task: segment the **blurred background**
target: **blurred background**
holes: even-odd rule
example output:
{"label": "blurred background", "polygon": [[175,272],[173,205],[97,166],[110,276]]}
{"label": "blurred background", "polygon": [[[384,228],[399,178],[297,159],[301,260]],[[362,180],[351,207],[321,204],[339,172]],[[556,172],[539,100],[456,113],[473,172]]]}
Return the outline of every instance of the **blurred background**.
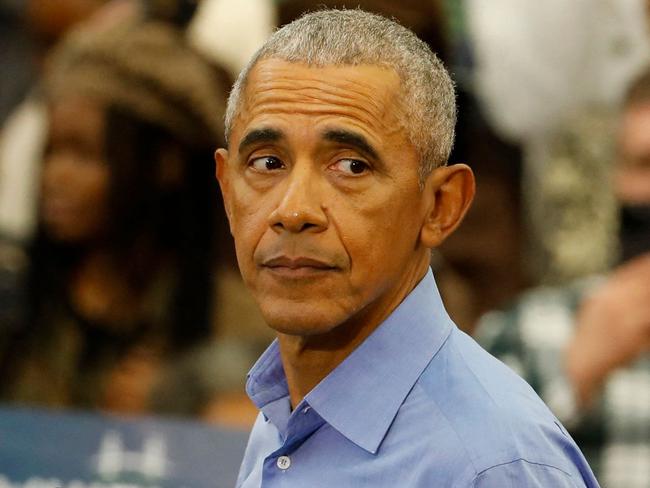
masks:
{"label": "blurred background", "polygon": [[449,162],[469,163],[477,178],[477,197],[462,227],[433,254],[432,267],[450,314],[460,327],[525,377],[572,431],[605,487],[650,487],[650,17],[650,3],[645,0],[400,0],[333,1],[281,0],[0,0],[0,400],[6,406],[101,412],[130,417],[144,415],[190,419],[247,431],[257,414],[243,391],[247,371],[272,338],[240,279],[213,169],[212,152],[223,143],[223,115],[230,86],[245,63],[273,30],[307,11],[324,7],[358,7],[392,17],[418,34],[445,63],[457,83],[459,114],[455,147]]}

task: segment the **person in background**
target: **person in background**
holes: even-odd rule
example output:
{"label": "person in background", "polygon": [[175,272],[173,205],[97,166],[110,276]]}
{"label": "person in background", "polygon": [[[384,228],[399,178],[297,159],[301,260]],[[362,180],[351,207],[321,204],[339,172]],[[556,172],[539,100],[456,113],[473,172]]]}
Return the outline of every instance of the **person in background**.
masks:
{"label": "person in background", "polygon": [[630,86],[624,102],[618,130],[617,155],[612,174],[612,184],[620,209],[620,264],[607,275],[587,278],[559,288],[539,288],[526,293],[508,310],[490,313],[482,318],[476,337],[484,346],[525,377],[569,428],[590,461],[604,486],[615,488],[647,488],[650,477],[650,69],[646,69]]}
{"label": "person in background", "polygon": [[[227,87],[218,69],[209,64],[185,44],[182,30],[169,23],[132,19],[102,30],[81,30],[68,37],[51,58],[44,84],[48,118],[48,135],[43,159],[37,233],[30,247],[24,312],[13,328],[4,324],[0,349],[3,400],[22,404],[101,409],[126,413],[150,411],[197,414],[214,392],[201,391],[182,406],[170,376],[178,375],[172,364],[187,364],[192,351],[212,338],[212,272],[219,257],[214,255],[216,239],[228,235],[219,224],[224,220],[211,179],[210,153],[220,139]],[[206,365],[204,351],[196,359]],[[185,388],[202,387],[185,383]]]}
{"label": "person in background", "polygon": [[475,92],[488,120],[501,136],[521,145],[523,158],[522,175],[522,217],[527,237],[524,260],[531,283],[558,286],[582,277],[608,270],[616,261],[616,202],[608,183],[617,113],[627,86],[650,58],[647,0],[612,1],[608,0],[524,2],[516,0],[463,0],[463,4],[473,60],[472,81]]}

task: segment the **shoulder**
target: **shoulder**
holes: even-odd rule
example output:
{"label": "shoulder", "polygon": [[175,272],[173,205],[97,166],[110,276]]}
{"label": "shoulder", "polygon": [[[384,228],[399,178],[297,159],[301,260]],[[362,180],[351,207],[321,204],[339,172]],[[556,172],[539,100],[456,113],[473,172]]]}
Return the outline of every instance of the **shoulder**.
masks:
{"label": "shoulder", "polygon": [[[464,453],[465,459],[472,464],[475,477],[499,466],[517,463],[515,467],[544,466],[546,470],[555,470],[580,478],[578,464],[582,467],[584,460],[579,450],[564,428],[556,419],[527,383],[480,347],[474,340],[455,328],[448,340],[424,371],[407,402],[425,399],[427,406],[437,420],[450,435],[445,437],[455,448]],[[502,472],[506,467],[497,469]]]}

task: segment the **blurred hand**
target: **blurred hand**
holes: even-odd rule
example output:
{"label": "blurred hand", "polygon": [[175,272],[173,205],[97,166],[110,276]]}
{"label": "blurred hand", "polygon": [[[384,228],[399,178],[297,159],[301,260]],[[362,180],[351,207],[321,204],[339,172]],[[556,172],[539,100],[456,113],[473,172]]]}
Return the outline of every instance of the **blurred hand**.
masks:
{"label": "blurred hand", "polygon": [[602,387],[608,376],[616,369],[630,364],[642,354],[650,349],[650,254],[646,254],[619,267],[611,274],[603,285],[583,301],[577,316],[576,333],[566,352],[566,362],[567,372],[574,389],[580,407],[588,407]]}

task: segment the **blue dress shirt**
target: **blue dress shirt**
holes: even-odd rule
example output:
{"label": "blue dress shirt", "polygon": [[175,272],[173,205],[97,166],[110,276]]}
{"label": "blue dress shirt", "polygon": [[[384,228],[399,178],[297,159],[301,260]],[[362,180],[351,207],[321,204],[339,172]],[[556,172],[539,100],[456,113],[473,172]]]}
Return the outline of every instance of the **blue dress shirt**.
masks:
{"label": "blue dress shirt", "polygon": [[355,350],[308,394],[295,410],[291,411],[287,384],[276,341],[268,348],[249,373],[246,391],[261,411],[252,431],[236,485],[242,488],[298,487],[302,488],[417,487],[436,488],[451,487],[528,488],[599,487],[580,450],[566,431],[527,384],[458,329],[445,312],[432,275],[428,274],[384,322]]}

